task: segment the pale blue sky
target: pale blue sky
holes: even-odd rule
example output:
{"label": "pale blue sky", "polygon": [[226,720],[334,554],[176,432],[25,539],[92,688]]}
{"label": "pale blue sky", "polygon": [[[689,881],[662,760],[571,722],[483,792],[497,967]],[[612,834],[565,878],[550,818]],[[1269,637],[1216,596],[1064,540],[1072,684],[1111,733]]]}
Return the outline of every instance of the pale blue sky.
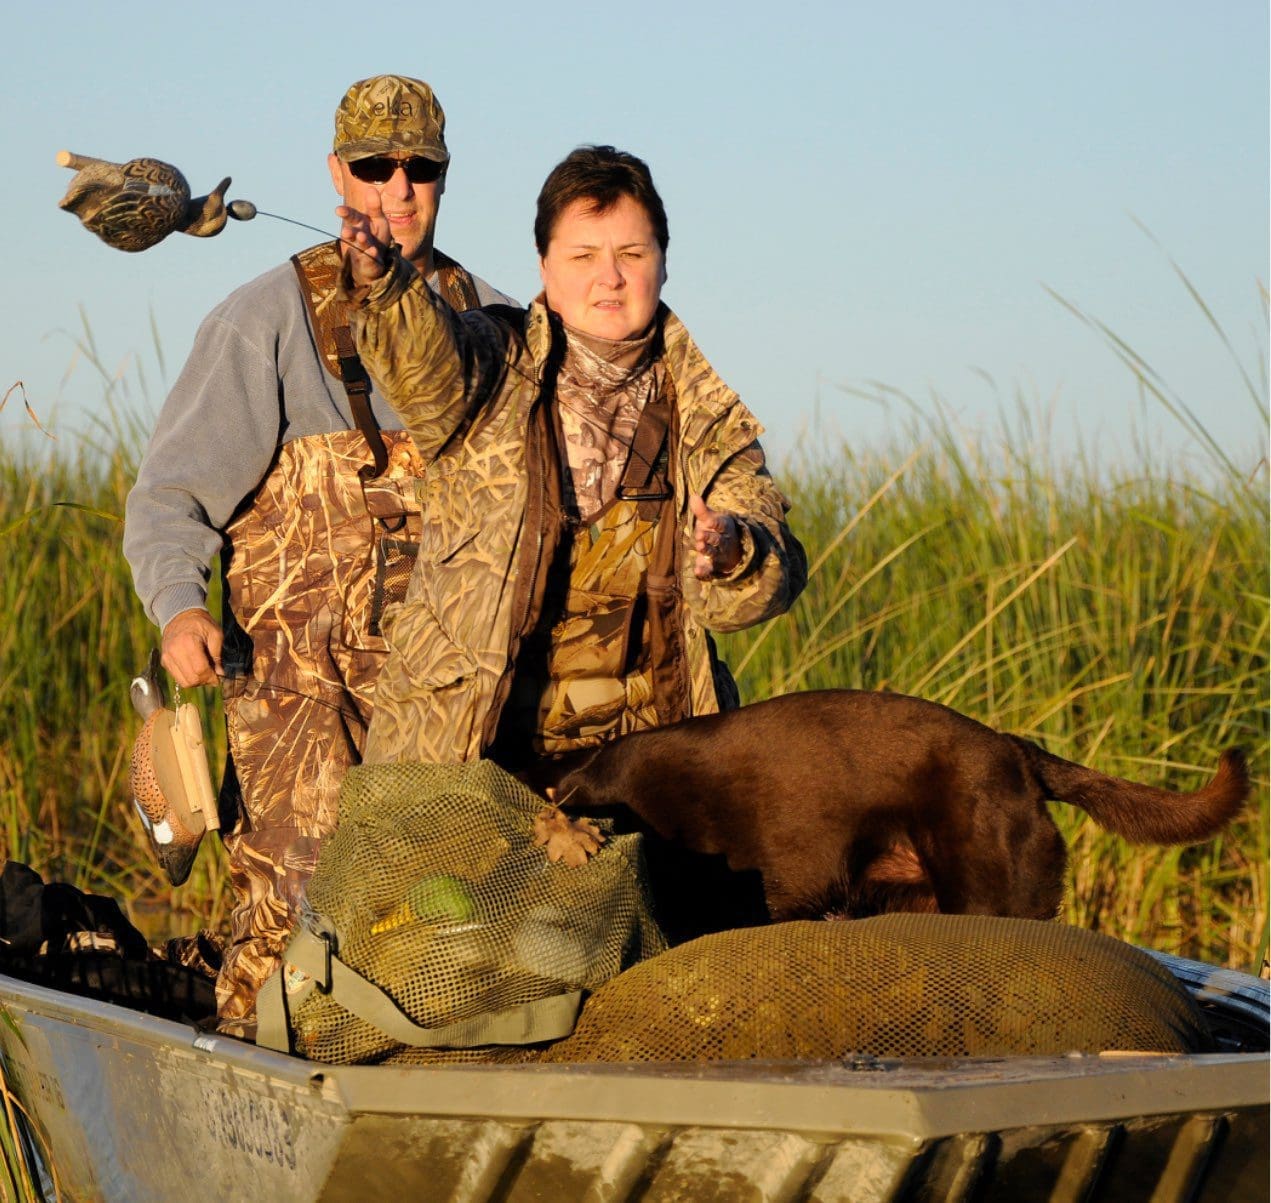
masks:
{"label": "pale blue sky", "polygon": [[[100,381],[73,357],[82,306],[108,369],[129,372],[138,355],[156,405],[164,392],[150,331],[151,313],[172,380],[204,312],[235,287],[319,237],[263,218],[205,241],[177,235],[139,256],[110,250],[55,207],[71,176],[52,161],[59,148],[117,160],[148,154],[176,163],[201,193],[225,174],[259,207],[333,230],[334,197],[325,167],[334,107],[349,81],[386,70],[429,79],[446,107],[453,165],[439,225],[439,245],[522,301],[538,290],[531,231],[534,198],[547,170],[577,143],[609,141],[648,159],[671,216],[668,299],[719,370],[770,428],[766,443],[784,451],[819,411],[840,435],[857,442],[883,437],[885,411],[852,393],[878,380],[928,406],[936,393],[970,426],[992,425],[998,404],[1018,394],[1051,412],[1057,443],[1070,448],[1077,435],[1109,454],[1143,437],[1169,455],[1195,454],[1187,434],[1157,406],[1140,407],[1133,379],[1100,339],[1047,294],[1047,286],[1078,304],[1132,344],[1200,416],[1238,464],[1251,467],[1265,452],[1266,426],[1234,366],[1171,267],[1170,256],[1186,271],[1256,377],[1266,342],[1260,291],[1268,271],[1268,21],[1265,0],[1117,0],[744,4],[357,6],[320,1],[302,6],[22,5],[5,15],[4,140],[12,173],[3,210],[11,237],[0,344],[0,391],[19,378],[45,424],[67,432],[102,407]],[[0,437],[13,438],[27,424],[14,398],[0,416]]]}

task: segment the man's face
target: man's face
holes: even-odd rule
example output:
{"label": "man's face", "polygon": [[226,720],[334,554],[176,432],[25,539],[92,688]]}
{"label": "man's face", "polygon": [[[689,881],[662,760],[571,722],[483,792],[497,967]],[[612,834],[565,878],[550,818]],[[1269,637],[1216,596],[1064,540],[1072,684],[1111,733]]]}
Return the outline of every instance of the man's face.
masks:
{"label": "man's face", "polygon": [[636,201],[624,195],[610,210],[596,214],[593,202],[583,197],[567,206],[556,220],[545,255],[540,260],[540,272],[548,306],[570,326],[586,334],[614,340],[638,334],[648,326],[657,307],[666,275],[664,257],[646,210]]}
{"label": "man's face", "polygon": [[[392,234],[404,257],[422,271],[430,271],[435,225],[441,196],[444,192],[445,172],[432,182],[413,184],[408,180],[405,171],[399,168],[384,183],[370,183],[360,180],[353,175],[347,163],[333,153],[327,157],[332,181],[345,204],[362,212],[366,211],[366,197],[373,192],[378,193],[384,214],[388,220]],[[400,160],[412,158],[411,154],[405,152],[390,157]]]}

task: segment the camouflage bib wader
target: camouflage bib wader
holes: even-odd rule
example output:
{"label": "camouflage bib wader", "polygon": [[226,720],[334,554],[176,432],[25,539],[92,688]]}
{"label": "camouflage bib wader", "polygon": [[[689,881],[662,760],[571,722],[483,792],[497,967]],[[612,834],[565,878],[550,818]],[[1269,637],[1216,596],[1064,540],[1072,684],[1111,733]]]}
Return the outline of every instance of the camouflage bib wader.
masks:
{"label": "camouflage bib wader", "polygon": [[[617,493],[590,525],[567,524],[554,558],[558,566],[567,561],[567,570],[557,569],[548,585],[542,617],[514,682],[504,731],[514,736],[503,748],[530,748],[535,756],[559,754],[580,747],[595,746],[611,738],[677,721],[691,713],[691,690],[683,648],[679,595],[674,566],[676,525],[670,469],[675,436],[673,384],[665,379],[659,396],[644,408]],[[562,466],[561,482],[568,482],[568,467]]]}
{"label": "camouflage bib wader", "polygon": [[[222,1030],[250,1036],[257,988],[273,968],[290,932],[305,884],[314,869],[321,840],[334,829],[339,785],[348,766],[359,763],[372,707],[374,684],[387,650],[378,625],[384,605],[403,598],[419,542],[421,518],[416,486],[424,467],[407,433],[376,430],[366,399],[370,386],[347,338],[347,314],[334,295],[340,260],[333,244],[322,244],[294,258],[325,367],[344,384],[359,428],[293,440],[280,448],[272,468],[248,504],[227,526],[224,560],[226,642],[224,700],[229,748],[220,804],[235,903],[231,918],[231,937],[216,987]],[[465,270],[438,254],[441,286],[452,306],[475,306],[476,292]]]}
{"label": "camouflage bib wader", "polygon": [[610,506],[592,526],[573,528],[567,535],[568,581],[549,611],[553,617],[543,673],[515,681],[509,706],[516,710],[516,725],[533,732],[531,746],[536,755],[555,754],[583,746],[594,746],[613,736],[657,725],[643,592],[656,524],[639,516],[637,503],[621,500]]}

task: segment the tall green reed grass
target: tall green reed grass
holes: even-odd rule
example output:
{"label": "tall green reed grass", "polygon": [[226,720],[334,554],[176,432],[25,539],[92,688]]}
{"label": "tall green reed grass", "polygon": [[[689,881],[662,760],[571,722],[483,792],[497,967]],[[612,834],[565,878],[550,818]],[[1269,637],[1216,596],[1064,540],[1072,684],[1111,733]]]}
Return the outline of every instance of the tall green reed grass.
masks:
{"label": "tall green reed grass", "polygon": [[[137,413],[147,393],[144,375],[105,372],[87,329],[78,350],[102,381],[104,418],[81,434],[67,434],[52,423],[48,435],[29,427],[26,439],[6,438],[0,455],[0,855],[28,863],[47,877],[120,898],[141,928],[160,936],[163,927],[217,925],[224,919],[225,866],[216,840],[208,840],[186,885],[173,891],[155,864],[130,801],[128,753],[139,722],[128,699],[128,684],[144,665],[158,634],[139,608],[120,546],[125,502],[147,432]],[[211,691],[195,691],[215,753],[222,756],[223,738]]]}
{"label": "tall green reed grass", "polygon": [[[889,444],[863,449],[816,434],[778,470],[814,569],[807,591],[788,617],[720,642],[748,701],[800,688],[849,687],[916,693],[1045,743],[1052,751],[1116,774],[1193,789],[1212,771],[1221,748],[1240,743],[1249,753],[1257,790],[1247,817],[1210,844],[1188,849],[1135,848],[1100,831],[1071,807],[1053,807],[1072,850],[1066,918],[1132,941],[1245,968],[1260,964],[1267,944],[1268,540],[1266,464],[1247,477],[1224,462],[1205,475],[1151,461],[1109,467],[1083,455],[1057,460],[1034,415],[1026,411],[997,431],[963,434],[938,410]],[[54,877],[117,896],[152,937],[224,922],[226,873],[217,841],[205,840],[189,883],[173,891],[154,865],[130,803],[126,756],[137,725],[126,691],[156,638],[135,599],[120,548],[123,508],[144,436],[139,423],[114,421],[82,438],[0,451],[0,851]],[[212,692],[202,696],[213,753],[219,763],[224,740]],[[121,412],[119,377],[103,372],[110,414]],[[84,353],[102,370],[90,342]]]}

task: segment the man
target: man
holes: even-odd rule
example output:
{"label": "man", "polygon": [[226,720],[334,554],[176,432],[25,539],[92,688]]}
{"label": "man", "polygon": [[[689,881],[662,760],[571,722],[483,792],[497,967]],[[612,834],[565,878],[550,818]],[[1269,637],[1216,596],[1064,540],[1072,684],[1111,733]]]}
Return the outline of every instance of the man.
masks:
{"label": "man", "polygon": [[[346,306],[335,296],[340,257],[334,241],[310,249],[233,293],[202,324],[189,360],[163,408],[127,505],[124,546],[139,597],[162,632],[162,662],[181,687],[223,682],[229,753],[219,801],[235,899],[229,944],[217,981],[221,1030],[247,1037],[253,1033],[255,991],[278,962],[322,839],[334,828],[339,784],[347,767],[360,761],[375,679],[386,650],[380,625],[386,607],[403,593],[419,538],[418,452],[362,369],[348,331]],[[453,307],[465,309],[506,299],[433,247],[434,229],[450,156],[444,142],[444,114],[427,83],[386,74],[352,84],[337,109],[329,173],[344,202],[358,208],[376,196],[402,254]],[[213,620],[207,608],[208,565],[222,551],[223,626]]]}

